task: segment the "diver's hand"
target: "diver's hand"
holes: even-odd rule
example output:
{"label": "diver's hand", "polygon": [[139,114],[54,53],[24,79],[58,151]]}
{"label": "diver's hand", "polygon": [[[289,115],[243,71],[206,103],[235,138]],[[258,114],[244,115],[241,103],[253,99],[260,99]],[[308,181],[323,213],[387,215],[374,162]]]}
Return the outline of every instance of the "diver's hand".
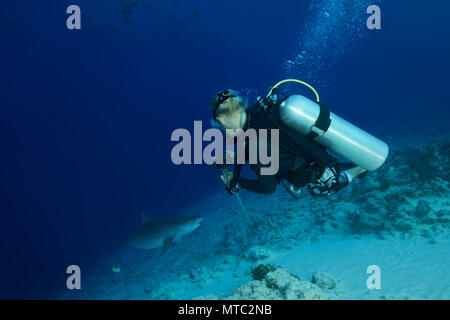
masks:
{"label": "diver's hand", "polygon": [[236,180],[235,179],[231,179],[229,183],[227,184],[226,189],[231,195],[239,192],[239,185],[238,185]]}
{"label": "diver's hand", "polygon": [[227,171],[225,171],[221,176],[221,180],[223,181],[225,185],[228,185],[233,178],[233,172]]}
{"label": "diver's hand", "polygon": [[226,190],[231,194],[237,193],[239,190],[236,179],[233,179],[233,172],[227,171],[225,171],[221,176],[222,181],[223,181],[226,186]]}

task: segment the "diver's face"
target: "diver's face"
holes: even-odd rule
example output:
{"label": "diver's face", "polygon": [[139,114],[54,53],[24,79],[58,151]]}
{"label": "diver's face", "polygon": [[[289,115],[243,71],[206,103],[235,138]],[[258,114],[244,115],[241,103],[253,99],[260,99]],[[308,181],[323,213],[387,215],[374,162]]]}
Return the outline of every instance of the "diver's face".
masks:
{"label": "diver's face", "polygon": [[222,128],[222,129],[226,130],[230,130],[234,131],[234,134],[237,135],[239,130],[243,129],[246,119],[246,115],[245,111],[240,111],[242,112],[236,112],[230,115],[228,113],[227,115],[223,114],[217,117],[217,120]]}

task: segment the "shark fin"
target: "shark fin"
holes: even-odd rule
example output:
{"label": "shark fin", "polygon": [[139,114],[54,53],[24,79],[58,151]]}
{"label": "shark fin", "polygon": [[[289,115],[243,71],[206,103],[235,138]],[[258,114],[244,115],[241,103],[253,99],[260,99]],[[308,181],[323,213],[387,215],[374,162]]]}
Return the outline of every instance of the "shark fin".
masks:
{"label": "shark fin", "polygon": [[175,235],[173,235],[169,237],[164,240],[163,245],[162,251],[161,254],[162,255],[165,253],[172,243],[175,238]]}
{"label": "shark fin", "polygon": [[156,218],[154,218],[148,214],[144,212],[141,212],[141,224],[144,224],[155,219]]}

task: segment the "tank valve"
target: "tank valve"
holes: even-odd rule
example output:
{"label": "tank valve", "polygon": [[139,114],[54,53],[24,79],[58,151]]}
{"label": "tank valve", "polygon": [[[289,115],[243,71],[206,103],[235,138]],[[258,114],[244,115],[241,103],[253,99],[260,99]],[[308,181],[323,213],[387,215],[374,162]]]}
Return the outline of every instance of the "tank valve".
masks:
{"label": "tank valve", "polygon": [[269,101],[274,105],[276,105],[278,102],[278,90],[276,87],[274,90],[273,88],[271,95],[269,97]]}

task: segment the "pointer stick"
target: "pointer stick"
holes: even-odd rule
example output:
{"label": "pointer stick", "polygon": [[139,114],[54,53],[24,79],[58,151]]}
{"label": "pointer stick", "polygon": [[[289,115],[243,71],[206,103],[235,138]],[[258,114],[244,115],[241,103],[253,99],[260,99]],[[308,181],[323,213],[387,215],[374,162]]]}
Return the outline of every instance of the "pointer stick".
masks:
{"label": "pointer stick", "polygon": [[[238,193],[234,193],[239,203],[241,210],[245,216],[250,226],[252,227],[254,226],[249,217],[241,199]],[[229,181],[228,182],[225,176],[225,173],[228,172],[228,169],[226,168],[225,167],[223,171],[224,173],[222,176],[222,180],[226,185]]]}
{"label": "pointer stick", "polygon": [[235,193],[235,195],[240,205],[242,211],[247,219],[248,222],[251,227],[253,227],[253,224],[249,218],[249,217],[244,206],[240,197],[238,193]]}

